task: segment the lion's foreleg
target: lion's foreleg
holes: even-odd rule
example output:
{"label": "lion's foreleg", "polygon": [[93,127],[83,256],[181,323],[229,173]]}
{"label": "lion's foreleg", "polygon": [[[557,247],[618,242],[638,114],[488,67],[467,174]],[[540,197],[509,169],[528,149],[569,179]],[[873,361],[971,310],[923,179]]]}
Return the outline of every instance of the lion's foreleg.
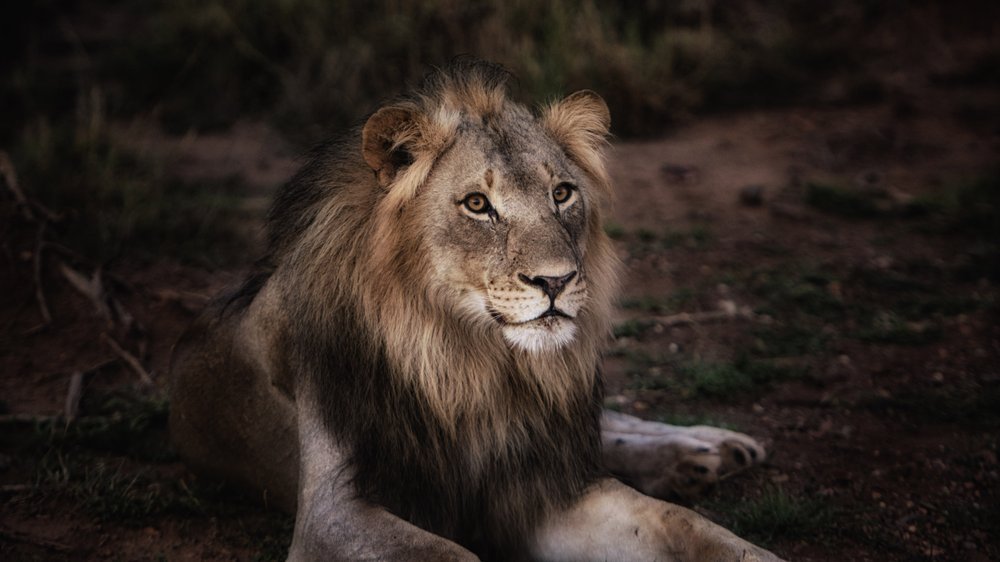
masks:
{"label": "lion's foreleg", "polygon": [[713,486],[720,476],[747,468],[764,460],[766,454],[764,448],[753,438],[737,432],[706,426],[682,427],[644,420],[621,413],[605,411],[601,419],[604,460],[609,470],[643,492],[661,498],[692,497]]}
{"label": "lion's foreleg", "polygon": [[289,561],[334,560],[354,561],[369,560],[419,560],[474,561],[478,558],[457,544],[423,530],[391,514],[382,508],[357,498],[350,481],[350,472],[345,464],[342,450],[322,422],[317,408],[311,406],[308,398],[297,400],[297,415],[300,449],[300,470],[298,500],[294,535],[288,557]]}
{"label": "lion's foreleg", "polygon": [[746,541],[688,509],[648,497],[616,481],[609,479],[597,483],[569,510],[552,514],[540,527],[532,544],[533,558],[544,561],[584,561],[595,560],[638,561],[655,560],[672,562],[691,561],[780,561],[775,555]]}

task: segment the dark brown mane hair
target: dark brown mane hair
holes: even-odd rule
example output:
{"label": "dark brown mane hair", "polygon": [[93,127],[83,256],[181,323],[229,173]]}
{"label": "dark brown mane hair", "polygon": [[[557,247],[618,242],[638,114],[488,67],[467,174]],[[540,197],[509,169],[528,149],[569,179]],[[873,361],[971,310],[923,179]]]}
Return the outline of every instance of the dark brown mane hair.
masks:
{"label": "dark brown mane hair", "polygon": [[[541,356],[512,349],[487,326],[457,321],[424,278],[429,268],[418,225],[400,209],[422,189],[437,156],[452,145],[460,116],[527,110],[507,99],[507,73],[496,65],[462,60],[429,76],[422,85],[390,104],[424,117],[403,133],[411,159],[389,189],[383,189],[361,155],[361,130],[357,128],[343,139],[318,147],[309,163],[280,192],[268,217],[269,247],[262,274],[248,281],[241,296],[254,293],[268,276],[280,287],[290,324],[279,347],[295,373],[296,395],[316,392],[329,429],[347,451],[359,494],[424,528],[467,545],[487,560],[522,557],[525,540],[547,510],[566,505],[601,473],[599,419],[603,389],[597,372],[599,352],[608,334],[607,320],[614,283],[614,256],[601,227],[598,204],[590,210],[586,268],[594,288],[590,306],[579,317],[579,336],[563,349]],[[603,161],[584,147],[588,139],[573,138],[573,115],[554,109],[538,117],[548,142],[559,143],[603,191],[607,189]]]}

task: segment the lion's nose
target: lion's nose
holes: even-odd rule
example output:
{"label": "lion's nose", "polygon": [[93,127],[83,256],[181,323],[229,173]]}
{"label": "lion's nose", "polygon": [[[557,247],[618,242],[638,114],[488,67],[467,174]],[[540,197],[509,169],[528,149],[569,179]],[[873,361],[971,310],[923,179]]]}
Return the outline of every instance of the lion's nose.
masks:
{"label": "lion's nose", "polygon": [[559,294],[563,291],[568,283],[577,275],[576,270],[565,275],[556,277],[550,276],[539,276],[529,277],[523,274],[518,274],[520,280],[526,284],[539,287],[553,302]]}

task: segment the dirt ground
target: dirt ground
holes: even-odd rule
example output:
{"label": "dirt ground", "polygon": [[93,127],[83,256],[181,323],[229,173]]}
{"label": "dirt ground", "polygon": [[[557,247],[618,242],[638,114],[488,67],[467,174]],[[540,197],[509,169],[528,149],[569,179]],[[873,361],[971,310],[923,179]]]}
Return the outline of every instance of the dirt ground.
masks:
{"label": "dirt ground", "polygon": [[[725,425],[761,438],[770,453],[765,465],[725,480],[711,496],[694,501],[694,508],[792,560],[1000,560],[1000,468],[997,463],[1000,389],[996,212],[1000,126],[992,93],[939,89],[908,103],[848,108],[778,110],[705,117],[655,141],[615,143],[609,157],[619,198],[607,226],[627,267],[614,344],[606,360],[608,406],[656,420]],[[36,277],[37,232],[4,194],[3,254],[0,258],[0,408],[0,558],[7,560],[282,560],[291,532],[290,518],[189,474],[170,452],[164,434],[167,407],[162,394],[172,344],[210,296],[240,278],[241,266],[211,269],[167,261],[119,261],[103,272],[104,296],[111,295],[136,318],[130,330],[109,319],[66,280],[51,256],[44,256]],[[269,191],[295,170],[295,156],[266,127],[248,123],[227,134],[180,138],[123,130],[155,150],[170,152],[180,174],[203,179],[240,175],[249,212],[260,219]],[[134,351],[157,382],[150,389],[109,343],[111,339]],[[35,296],[38,278],[52,319],[45,325]],[[65,421],[67,396],[80,398],[79,417]],[[256,241],[260,222],[248,221],[244,235]],[[79,257],[66,259],[81,271],[92,271]],[[74,372],[82,383],[80,395],[70,390]],[[250,252],[233,260],[248,266],[255,256]]]}

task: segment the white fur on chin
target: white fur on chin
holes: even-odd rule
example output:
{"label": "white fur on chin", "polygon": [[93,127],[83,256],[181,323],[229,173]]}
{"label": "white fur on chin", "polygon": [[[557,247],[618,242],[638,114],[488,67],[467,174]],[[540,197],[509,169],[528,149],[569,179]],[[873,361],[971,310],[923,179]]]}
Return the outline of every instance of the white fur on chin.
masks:
{"label": "white fur on chin", "polygon": [[544,318],[539,320],[518,324],[503,326],[502,331],[504,337],[512,347],[531,353],[541,353],[554,351],[567,345],[572,342],[576,334],[577,326],[572,320],[561,318]]}

